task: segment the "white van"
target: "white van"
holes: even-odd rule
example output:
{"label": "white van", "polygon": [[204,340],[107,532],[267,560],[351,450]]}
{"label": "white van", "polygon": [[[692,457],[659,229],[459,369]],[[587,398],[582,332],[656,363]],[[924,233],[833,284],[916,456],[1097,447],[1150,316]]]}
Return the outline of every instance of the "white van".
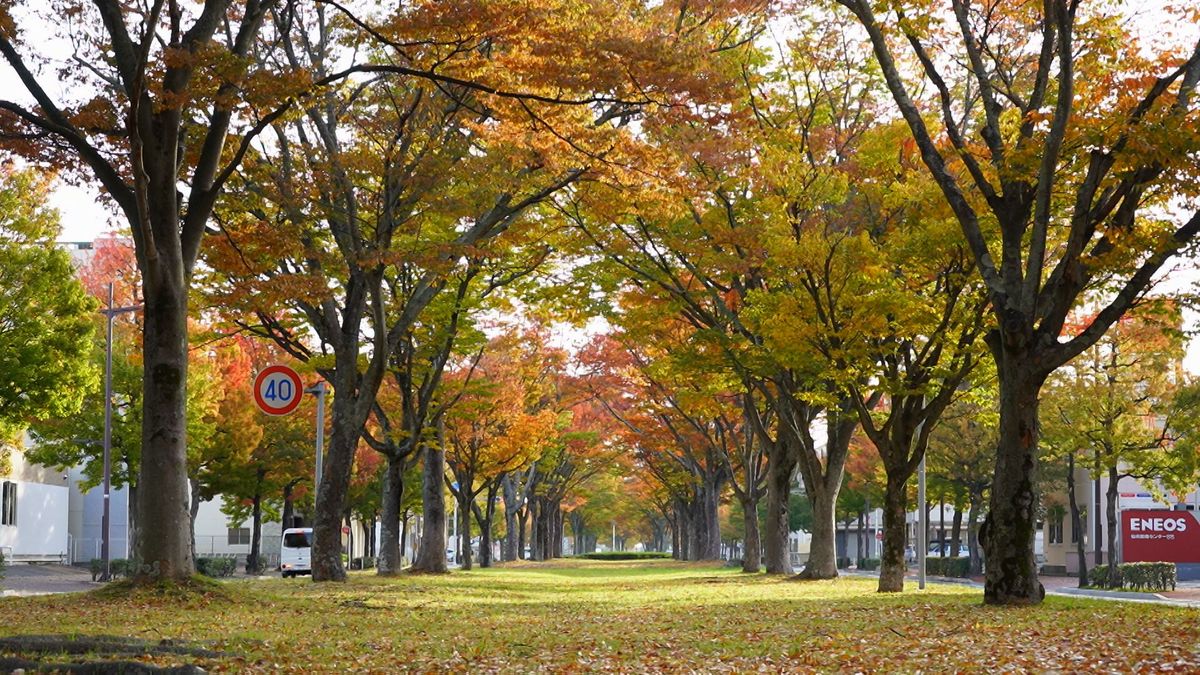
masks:
{"label": "white van", "polygon": [[311,548],[313,537],[313,528],[292,528],[284,530],[282,538],[280,557],[280,567],[283,578],[289,578],[301,574],[311,574]]}

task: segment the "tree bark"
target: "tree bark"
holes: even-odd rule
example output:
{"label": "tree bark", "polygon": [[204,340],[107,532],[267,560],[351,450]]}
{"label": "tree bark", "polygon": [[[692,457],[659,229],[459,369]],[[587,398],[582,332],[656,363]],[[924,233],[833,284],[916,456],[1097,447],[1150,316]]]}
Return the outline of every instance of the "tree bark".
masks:
{"label": "tree bark", "polygon": [[[188,579],[194,572],[190,538],[186,441],[186,419],[188,343],[187,326],[187,283],[183,264],[172,265],[164,261],[149,274],[143,269],[144,337],[142,455],[138,484],[151,488],[138,491],[138,518],[140,526],[138,556],[141,566],[137,574],[137,580]],[[179,223],[175,214],[158,214],[154,222]],[[156,177],[171,182],[173,196],[175,175]]]}
{"label": "tree bark", "polygon": [[191,556],[194,562],[198,556],[196,544],[195,525],[200,506],[199,487],[199,480],[189,477],[189,520],[190,548]]}
{"label": "tree bark", "polygon": [[383,483],[382,504],[382,518],[380,528],[380,549],[377,558],[377,574],[381,576],[391,576],[401,572],[402,564],[401,520],[400,514],[404,491],[403,478],[404,460],[388,455]]}
{"label": "tree bark", "polygon": [[283,504],[281,516],[282,529],[288,529],[294,527],[294,506],[293,491],[296,483],[290,482],[284,485],[282,497],[283,499]]}
{"label": "tree bark", "polygon": [[721,556],[721,542],[719,508],[720,504],[720,493],[723,482],[718,476],[710,478],[705,488],[702,505],[703,509],[703,521],[705,529],[704,548],[699,557],[704,560],[719,560]]}
{"label": "tree bark", "polygon": [[[321,482],[318,487],[313,526],[314,539],[311,551],[312,577],[314,581],[346,581],[346,573],[342,561],[341,527],[352,470],[353,459],[359,442],[365,417],[360,417],[356,397],[348,393],[333,398],[332,430],[329,447],[324,459]],[[350,392],[355,390],[358,379],[357,363],[346,365],[338,363],[336,390]]]}
{"label": "tree bark", "polygon": [[252,501],[252,527],[251,546],[246,565],[246,574],[255,575],[261,573],[261,536],[262,514],[262,503],[261,486],[263,474],[260,470],[258,487]]}
{"label": "tree bark", "polygon": [[743,500],[743,519],[745,535],[742,557],[742,571],[746,573],[757,573],[760,569],[760,562],[762,557],[757,509],[757,499],[750,498]]}
{"label": "tree bark", "polygon": [[767,478],[767,504],[763,540],[766,574],[791,574],[793,570],[788,543],[789,539],[788,504],[796,462],[795,458],[780,443],[768,457]]}
{"label": "tree bark", "polygon": [[904,578],[907,571],[907,562],[905,558],[905,549],[907,533],[906,521],[907,511],[907,480],[888,479],[885,487],[883,517],[883,537],[880,558],[880,574],[877,590],[882,593],[889,592],[902,592],[904,587]]}
{"label": "tree bark", "polygon": [[949,553],[951,557],[958,557],[961,544],[962,517],[963,513],[960,502],[956,499],[954,506],[955,512],[952,521],[952,528],[949,549]]}
{"label": "tree bark", "polygon": [[990,336],[999,371],[1000,401],[999,439],[989,509],[981,534],[986,560],[984,604],[1018,605],[1041,603],[1045,592],[1038,578],[1033,546],[1036,529],[1036,506],[1038,395],[1043,379],[1031,372],[1032,355],[1028,350],[1010,351],[1000,343],[1000,336]]}
{"label": "tree bark", "polygon": [[982,559],[980,553],[979,531],[980,525],[978,516],[983,500],[982,492],[972,488],[969,492],[969,501],[970,513],[968,521],[968,549],[970,557],[970,570],[972,575],[978,575],[982,573]]}
{"label": "tree bark", "polygon": [[473,555],[471,545],[471,520],[472,516],[471,507],[474,496],[464,489],[458,498],[459,510],[459,522],[455,525],[458,529],[458,545],[461,568],[468,571],[473,568]]}
{"label": "tree bark", "polygon": [[432,573],[444,573],[448,571],[446,559],[446,511],[443,487],[444,465],[444,452],[434,446],[427,446],[424,450],[422,482],[422,502],[423,508],[421,542],[417,556],[412,567],[413,571]]}
{"label": "tree bark", "polygon": [[1118,563],[1117,546],[1117,530],[1118,518],[1117,509],[1119,474],[1115,464],[1108,469],[1108,476],[1109,480],[1106,492],[1106,514],[1107,544],[1106,551],[1108,578],[1106,585],[1111,588],[1116,586],[1116,571],[1115,567]]}
{"label": "tree bark", "polygon": [[1087,565],[1082,523],[1076,492],[1075,471],[1075,454],[1072,450],[1068,455],[1067,489],[1073,536],[1076,546],[1076,553],[1078,557],[1078,575],[1080,588],[1086,587],[1088,583]]}
{"label": "tree bark", "polygon": [[809,489],[808,496],[813,514],[813,529],[808,560],[799,576],[805,579],[829,579],[838,577],[835,540],[836,520],[836,492],[829,491],[822,485],[814,489]]}
{"label": "tree bark", "polygon": [[510,475],[506,474],[502,479],[502,485],[504,501],[504,510],[506,530],[502,555],[503,561],[514,561],[518,559],[518,546],[523,546],[523,535],[519,534],[518,515],[521,507],[517,493],[516,483]]}

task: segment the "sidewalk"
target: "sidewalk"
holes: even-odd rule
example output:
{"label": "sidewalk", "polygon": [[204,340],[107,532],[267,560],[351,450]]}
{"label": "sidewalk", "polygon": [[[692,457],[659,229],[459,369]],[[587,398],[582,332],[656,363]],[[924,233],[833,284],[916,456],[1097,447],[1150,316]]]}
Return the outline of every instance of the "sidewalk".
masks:
{"label": "sidewalk", "polygon": [[55,564],[13,564],[8,566],[4,578],[0,583],[0,595],[5,597],[39,595],[88,591],[100,587],[101,583],[91,581],[90,571],[84,568]]}
{"label": "sidewalk", "polygon": [[[1147,603],[1196,608],[1200,608],[1200,581],[1179,582],[1175,591],[1157,593],[1092,589],[1078,589],[1078,579],[1074,577],[1044,576],[1038,577],[1047,594],[1063,597],[1084,597],[1104,600]],[[927,575],[927,583],[936,584],[952,584],[965,585],[982,590],[984,586],[983,577],[965,578],[955,578]],[[878,571],[839,570],[842,573],[855,576],[878,578]],[[906,584],[917,582],[918,576],[915,570],[910,569],[906,575]]]}

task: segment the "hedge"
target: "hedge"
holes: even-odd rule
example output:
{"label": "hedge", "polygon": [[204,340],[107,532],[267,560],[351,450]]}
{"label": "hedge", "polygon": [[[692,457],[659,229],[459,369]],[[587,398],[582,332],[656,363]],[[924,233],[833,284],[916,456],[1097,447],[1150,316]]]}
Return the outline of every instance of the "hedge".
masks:
{"label": "hedge", "polygon": [[1116,565],[1114,579],[1109,579],[1109,565],[1096,566],[1090,573],[1089,580],[1092,586],[1096,587],[1121,589],[1126,588],[1138,591],[1149,591],[1153,592],[1171,590],[1175,590],[1177,581],[1176,564],[1168,562],[1135,562]]}
{"label": "hedge", "polygon": [[596,552],[584,554],[576,557],[595,560],[634,560],[657,559],[666,559],[672,557],[670,553],[660,552],[615,551],[611,552]]}
{"label": "hedge", "polygon": [[968,578],[970,571],[970,559],[962,557],[950,557],[946,558],[934,556],[932,557],[926,557],[926,572],[931,575],[960,578]]}
{"label": "hedge", "polygon": [[851,559],[847,557],[838,557],[836,560],[836,565],[838,569],[849,569],[851,563]]}
{"label": "hedge", "polygon": [[871,571],[879,569],[880,565],[880,559],[876,558],[860,558],[857,563],[857,569],[862,570]]}
{"label": "hedge", "polygon": [[196,571],[200,574],[211,577],[227,577],[232,575],[236,569],[236,559],[232,557],[227,557],[211,558],[201,557],[196,559]]}

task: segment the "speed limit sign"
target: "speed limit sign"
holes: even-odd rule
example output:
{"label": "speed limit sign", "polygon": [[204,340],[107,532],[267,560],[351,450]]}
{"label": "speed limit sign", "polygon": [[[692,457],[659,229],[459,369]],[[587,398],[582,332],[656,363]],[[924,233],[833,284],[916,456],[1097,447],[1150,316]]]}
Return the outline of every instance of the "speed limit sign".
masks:
{"label": "speed limit sign", "polygon": [[282,365],[272,365],[262,370],[254,381],[254,399],[260,409],[270,415],[282,416],[291,413],[298,407],[303,395],[303,388],[299,375],[292,368]]}

